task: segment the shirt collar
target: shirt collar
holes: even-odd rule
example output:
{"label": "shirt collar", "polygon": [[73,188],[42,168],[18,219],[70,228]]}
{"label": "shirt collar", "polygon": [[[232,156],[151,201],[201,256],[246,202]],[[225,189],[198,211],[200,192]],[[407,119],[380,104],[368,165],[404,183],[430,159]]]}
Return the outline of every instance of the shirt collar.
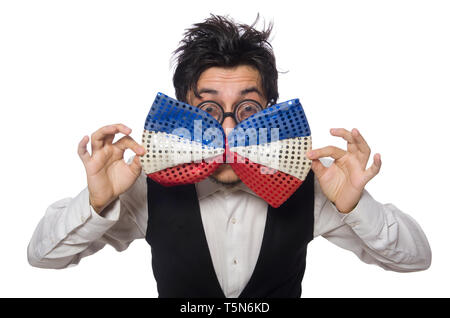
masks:
{"label": "shirt collar", "polygon": [[215,193],[219,191],[226,193],[231,193],[237,191],[243,191],[253,195],[258,196],[254,192],[245,185],[242,181],[237,184],[232,186],[228,186],[220,184],[214,181],[210,178],[206,178],[206,179],[200,182],[195,184],[197,193],[199,199],[202,199]]}

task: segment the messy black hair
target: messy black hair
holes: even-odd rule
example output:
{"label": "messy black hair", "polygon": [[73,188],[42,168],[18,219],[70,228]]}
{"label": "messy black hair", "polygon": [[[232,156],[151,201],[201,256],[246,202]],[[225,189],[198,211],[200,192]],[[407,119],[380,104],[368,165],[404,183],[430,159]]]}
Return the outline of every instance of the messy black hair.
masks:
{"label": "messy black hair", "polygon": [[253,66],[260,73],[264,97],[273,104],[278,98],[278,73],[276,67],[275,57],[271,45],[268,41],[273,26],[272,22],[260,32],[254,28],[259,18],[259,14],[252,25],[238,24],[229,18],[222,16],[212,15],[203,22],[195,24],[185,32],[183,38],[174,53],[174,57],[177,63],[173,77],[173,81],[177,99],[187,103],[187,92],[191,89],[198,98],[197,83],[202,72],[211,67],[233,67],[241,65]]}

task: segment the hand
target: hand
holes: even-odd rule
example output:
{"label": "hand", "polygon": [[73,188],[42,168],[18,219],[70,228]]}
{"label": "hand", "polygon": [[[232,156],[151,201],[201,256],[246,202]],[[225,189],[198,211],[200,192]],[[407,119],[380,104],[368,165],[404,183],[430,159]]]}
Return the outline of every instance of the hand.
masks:
{"label": "hand", "polygon": [[[91,135],[92,156],[86,149],[89,140],[88,136],[83,137],[78,146],[78,153],[85,167],[88,185],[90,203],[97,213],[100,213],[103,208],[132,186],[140,174],[142,169],[140,163],[139,157],[145,154],[146,150],[130,137],[131,129],[122,124],[104,126]],[[123,156],[126,149],[131,149],[136,155],[130,166],[123,160]],[[126,135],[114,143],[112,143],[117,132]]]}
{"label": "hand", "polygon": [[[342,128],[337,129],[331,129],[330,132],[333,136],[341,137],[347,141],[347,151],[333,146],[329,146],[308,152],[308,156],[312,161],[312,168],[326,197],[335,204],[336,208],[342,213],[347,213],[353,210],[359,201],[365,186],[380,170],[381,166],[381,158],[380,154],[375,154],[373,158],[374,161],[371,167],[366,170],[371,151],[368,145],[357,129],[353,129],[351,132]],[[324,166],[318,159],[324,157],[331,157],[335,159],[332,165],[328,168]]]}

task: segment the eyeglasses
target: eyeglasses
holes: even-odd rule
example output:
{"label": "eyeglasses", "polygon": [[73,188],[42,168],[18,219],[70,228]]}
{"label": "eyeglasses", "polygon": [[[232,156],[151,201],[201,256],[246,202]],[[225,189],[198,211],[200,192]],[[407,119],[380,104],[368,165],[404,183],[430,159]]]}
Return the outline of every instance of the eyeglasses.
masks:
{"label": "eyeglasses", "polygon": [[238,103],[234,109],[234,112],[225,112],[221,105],[214,101],[205,101],[199,104],[197,107],[202,110],[206,112],[216,119],[221,125],[226,117],[233,117],[237,124],[246,119],[252,115],[262,110],[263,108],[260,103],[254,100],[247,99],[242,101]]}

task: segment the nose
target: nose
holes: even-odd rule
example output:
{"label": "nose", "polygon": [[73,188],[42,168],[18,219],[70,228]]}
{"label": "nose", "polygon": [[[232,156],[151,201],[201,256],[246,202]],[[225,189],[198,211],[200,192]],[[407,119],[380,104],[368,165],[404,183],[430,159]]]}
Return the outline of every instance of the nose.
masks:
{"label": "nose", "polygon": [[225,118],[222,124],[222,126],[225,132],[225,133],[227,137],[230,131],[236,126],[236,122],[234,118],[231,116]]}

